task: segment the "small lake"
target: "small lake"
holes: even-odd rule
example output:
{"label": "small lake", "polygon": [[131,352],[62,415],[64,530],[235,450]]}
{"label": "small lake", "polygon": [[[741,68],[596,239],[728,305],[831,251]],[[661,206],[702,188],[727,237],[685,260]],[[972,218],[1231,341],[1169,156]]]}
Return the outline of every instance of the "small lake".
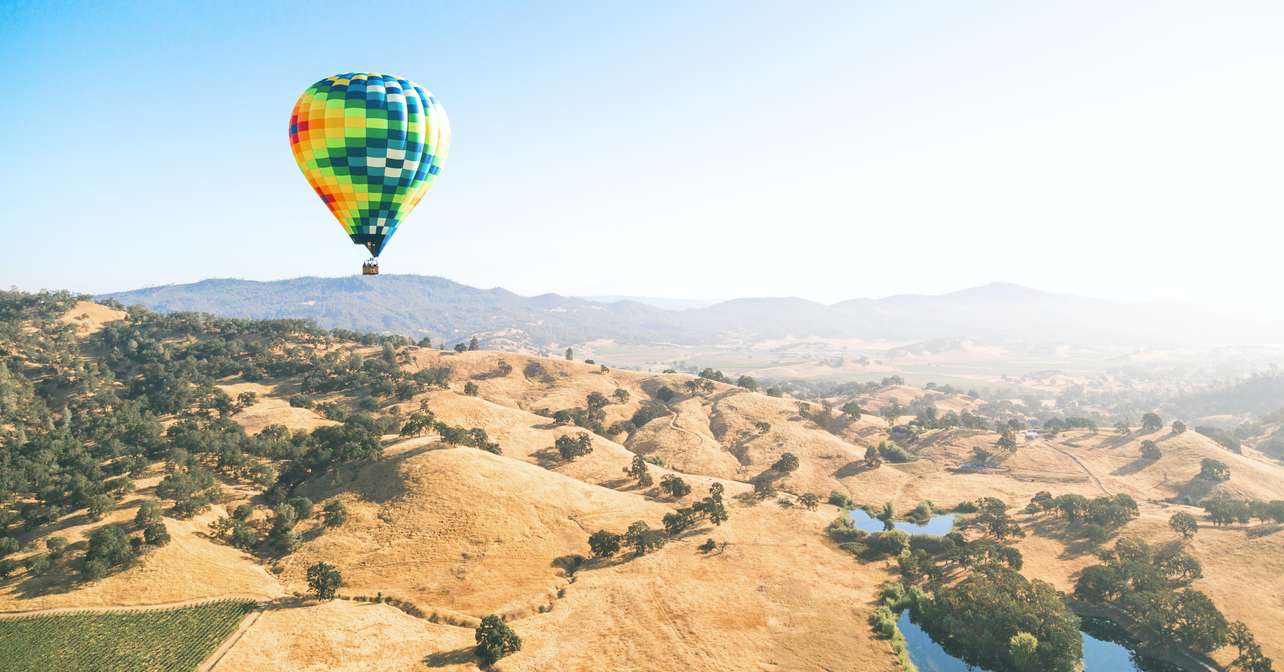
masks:
{"label": "small lake", "polygon": [[[1172,670],[1170,666],[1141,658],[1125,645],[1096,637],[1082,631],[1083,647],[1083,672],[1158,672]],[[900,615],[898,626],[905,639],[910,658],[921,672],[987,672],[982,668],[974,667],[948,653],[921,628],[911,621],[908,609]],[[1086,627],[1102,636],[1107,636],[1099,628],[1101,624],[1090,624],[1085,621],[1085,626],[1094,625],[1099,627]]]}
{"label": "small lake", "polygon": [[[894,521],[895,529],[902,530],[912,535],[924,535],[936,537],[944,536],[953,529],[955,514],[933,515],[927,523],[921,525],[906,521]],[[856,528],[869,533],[884,532],[884,525],[882,521],[872,517],[865,511],[859,508],[849,509],[849,517]]]}

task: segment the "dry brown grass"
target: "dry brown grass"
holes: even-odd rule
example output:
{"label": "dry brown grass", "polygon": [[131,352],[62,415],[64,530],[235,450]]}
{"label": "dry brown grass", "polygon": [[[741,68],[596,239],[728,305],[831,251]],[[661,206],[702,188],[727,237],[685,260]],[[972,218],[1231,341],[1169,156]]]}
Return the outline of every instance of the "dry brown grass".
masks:
{"label": "dry brown grass", "polygon": [[326,602],[286,602],[265,611],[216,665],[215,671],[254,670],[288,670],[294,672],[364,672],[370,670],[405,671],[431,669],[454,670],[476,670],[471,630],[435,624],[409,616],[389,605],[335,600]]}
{"label": "dry brown grass", "polygon": [[[1161,544],[1174,539],[1166,520],[1179,506],[1168,501],[1206,486],[1191,481],[1203,456],[1230,464],[1232,478],[1215,492],[1268,499],[1284,499],[1284,467],[1255,455],[1235,456],[1197,434],[1137,436],[1072,432],[1052,440],[1024,443],[994,471],[961,471],[976,447],[992,448],[997,435],[979,430],[930,431],[912,447],[918,461],[867,470],[863,451],[885,437],[887,423],[872,414],[830,432],[799,416],[796,403],[719,384],[708,395],[686,396],[687,375],[639,373],[511,353],[417,350],[411,367],[450,366],[451,389],[430,392],[400,405],[407,414],[426,402],[439,419],[454,425],[483,428],[504,449],[501,457],[471,448],[447,448],[434,437],[389,441],[383,461],[341,470],[306,487],[313,500],[343,499],[352,513],[346,526],[328,531],[306,521],[302,548],[281,560],[278,578],[253,559],[204,536],[216,510],[190,521],[165,520],[176,542],[150,554],[138,565],[89,586],[41,587],[18,578],[0,586],[0,609],[144,603],[235,593],[274,595],[303,590],[306,567],[319,560],[336,564],[344,574],[346,595],[381,593],[409,601],[443,624],[417,619],[389,607],[339,601],[268,610],[232,649],[218,669],[473,669],[471,630],[443,623],[471,624],[488,612],[502,613],[525,641],[524,650],[499,664],[501,670],[670,669],[751,670],[891,670],[894,665],[887,642],[873,639],[865,620],[880,583],[892,577],[887,564],[860,564],[825,540],[824,526],[840,512],[824,505],[816,512],[743,498],[753,477],[773,477],[789,503],[800,493],[838,490],[865,504],[889,501],[903,511],[926,499],[944,507],[983,496],[999,497],[1020,509],[1039,490],[1097,496],[1106,491],[1132,494],[1143,514],[1123,531]],[[1231,618],[1247,622],[1271,656],[1284,657],[1284,531],[1204,528],[1189,546],[1204,565],[1206,578],[1198,583]],[[588,554],[587,536],[599,527],[621,531],[634,519],[658,526],[664,513],[703,495],[714,481],[725,485],[732,518],[721,527],[700,529],[645,557],[590,562],[571,576],[561,558]],[[663,384],[680,393],[672,417],[657,418],[631,436],[592,437],[593,453],[566,463],[552,449],[556,437],[583,429],[557,426],[534,411],[583,407],[587,394],[627,390],[630,400],[606,406],[607,424],[627,418]],[[1026,560],[1025,574],[1069,590],[1080,569],[1094,561],[1091,549],[1021,515],[1033,534],[1018,542]],[[253,389],[260,400],[234,417],[251,432],[273,423],[305,430],[327,421],[283,401],[288,384],[227,383],[229,394]],[[677,472],[695,488],[692,496],[674,503],[654,487],[642,491],[622,473],[636,453],[660,456],[668,468],[651,467],[654,478]],[[893,398],[905,404],[925,391],[899,386],[864,400],[872,410]],[[800,469],[785,477],[768,470],[785,451],[800,457]],[[1140,441],[1156,439],[1165,456],[1153,464],[1139,460]],[[93,526],[73,522],[55,533],[81,540]],[[971,402],[935,394],[939,408],[961,410]],[[728,545],[709,556],[695,549],[708,536]],[[533,361],[546,369],[548,379],[524,375]],[[110,518],[123,521],[134,514],[129,504]],[[476,397],[461,393],[469,379],[479,385]],[[513,368],[499,376],[500,358]]]}
{"label": "dry brown grass", "polygon": [[79,301],[59,319],[62,323],[74,325],[79,336],[84,337],[94,334],[101,330],[105,324],[125,318],[125,312],[91,301]]}

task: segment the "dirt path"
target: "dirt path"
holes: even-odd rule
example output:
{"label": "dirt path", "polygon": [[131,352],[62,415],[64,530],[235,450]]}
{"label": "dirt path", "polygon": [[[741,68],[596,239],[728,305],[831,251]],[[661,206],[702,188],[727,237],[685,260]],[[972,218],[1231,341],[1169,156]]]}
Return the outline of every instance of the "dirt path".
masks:
{"label": "dirt path", "polygon": [[670,407],[671,414],[670,418],[669,427],[674,430],[691,436],[695,438],[702,444],[707,442],[712,442],[715,447],[722,449],[722,446],[704,436],[681,427],[676,424],[680,412],[674,407]]}
{"label": "dirt path", "polygon": [[266,603],[259,603],[255,609],[243,619],[234,633],[226,639],[196,668],[196,672],[210,672],[239,641],[244,634],[259,620],[266,608]]}
{"label": "dirt path", "polygon": [[1042,442],[1047,446],[1066,456],[1075,462],[1106,496],[1113,496],[1112,492],[1104,486],[1103,482],[1092,472],[1080,458],[1073,454],[1054,444],[1047,442]]}

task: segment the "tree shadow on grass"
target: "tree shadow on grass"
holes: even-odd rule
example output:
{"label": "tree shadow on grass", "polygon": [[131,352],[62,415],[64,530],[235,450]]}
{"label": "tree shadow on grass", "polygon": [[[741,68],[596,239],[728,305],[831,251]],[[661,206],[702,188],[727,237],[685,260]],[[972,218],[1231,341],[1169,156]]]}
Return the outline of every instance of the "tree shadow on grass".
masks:
{"label": "tree shadow on grass", "polygon": [[1111,473],[1118,476],[1131,475],[1141,471],[1157,462],[1157,459],[1151,459],[1143,457],[1139,457],[1134,461],[1115,470]]}
{"label": "tree shadow on grass", "polygon": [[466,647],[451,651],[435,652],[425,657],[422,662],[429,668],[443,668],[473,663],[481,667],[480,661],[475,654],[475,647]]}
{"label": "tree shadow on grass", "polygon": [[860,460],[853,460],[835,471],[833,475],[835,479],[841,479],[860,474],[873,469],[864,459]]}
{"label": "tree shadow on grass", "polygon": [[1284,529],[1284,525],[1278,524],[1273,524],[1271,525],[1260,525],[1257,527],[1246,530],[1246,535],[1250,538],[1258,538],[1268,536]]}
{"label": "tree shadow on grass", "polygon": [[535,459],[540,466],[546,469],[552,469],[565,463],[557,449],[552,447],[548,447],[537,450],[531,453],[531,457]]}
{"label": "tree shadow on grass", "polygon": [[1058,558],[1064,560],[1072,559],[1096,553],[1102,545],[1086,537],[1080,525],[1072,524],[1062,518],[1054,517],[1046,517],[1031,524],[1029,528],[1035,535],[1056,540],[1063,543],[1064,549]]}
{"label": "tree shadow on grass", "polygon": [[[400,465],[410,459],[431,451],[449,447],[439,441],[371,462],[354,465],[343,465],[329,472],[317,476],[303,483],[295,490],[295,494],[307,494],[315,501],[325,500],[342,492],[352,491],[358,493],[367,501],[378,504],[385,503],[405,494],[404,484],[399,476]],[[363,481],[362,476],[367,487],[356,487],[356,481]]]}

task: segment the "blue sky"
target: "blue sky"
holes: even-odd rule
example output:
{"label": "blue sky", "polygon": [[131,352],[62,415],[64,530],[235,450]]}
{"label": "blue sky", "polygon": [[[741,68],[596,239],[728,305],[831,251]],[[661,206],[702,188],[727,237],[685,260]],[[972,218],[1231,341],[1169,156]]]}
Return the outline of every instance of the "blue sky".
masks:
{"label": "blue sky", "polygon": [[1283,308],[1277,289],[1284,209],[1283,5],[1279,3],[1082,2],[602,3],[200,3],[0,3],[0,57],[8,65],[9,95],[0,98],[4,142],[0,168],[1,286],[107,291],[215,277],[265,279],[353,274],[363,258],[304,181],[289,152],[286,129],[292,102],[313,81],[341,71],[394,72],[430,88],[450,112],[454,135],[449,161],[432,192],[403,225],[381,258],[385,272],[423,273],[525,293],[624,294],[693,298],[794,295],[825,301],[908,292],[941,292],[1001,279],[1051,290],[1124,299],[1179,298]]}

